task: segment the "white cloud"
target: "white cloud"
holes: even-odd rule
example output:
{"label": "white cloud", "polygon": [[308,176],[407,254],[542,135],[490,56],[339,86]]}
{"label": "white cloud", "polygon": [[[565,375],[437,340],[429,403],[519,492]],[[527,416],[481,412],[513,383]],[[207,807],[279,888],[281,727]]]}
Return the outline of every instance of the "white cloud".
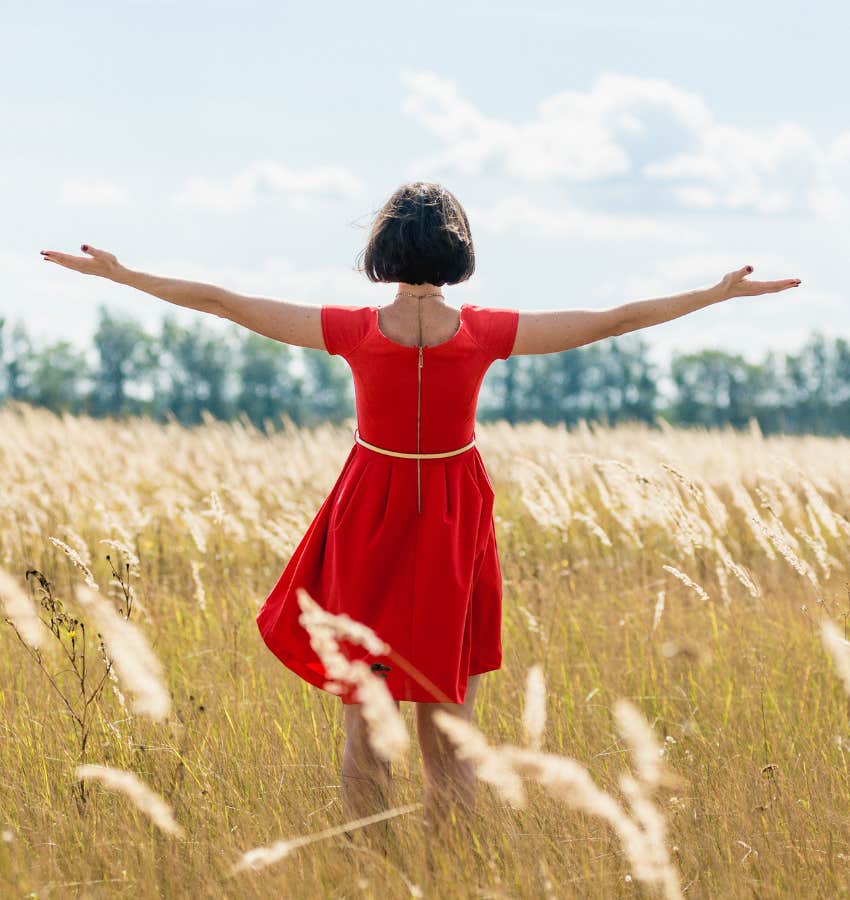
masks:
{"label": "white cloud", "polygon": [[499,168],[517,180],[540,183],[559,179],[579,183],[594,182],[601,203],[605,203],[605,181],[669,185],[669,198],[682,207],[703,210],[747,210],[764,215],[803,211],[830,221],[847,216],[850,193],[850,131],[839,135],[831,144],[822,145],[805,127],[784,121],[768,129],[753,129],[719,122],[700,96],[661,80],[605,73],[586,91],[565,90],[541,101],[532,118],[517,123],[487,115],[464,98],[453,83],[428,71],[402,71],[401,78],[408,91],[402,110],[439,138],[446,145],[434,155],[412,163],[418,170],[443,169],[473,176]]}
{"label": "white cloud", "polygon": [[624,138],[655,137],[640,116],[658,108],[687,133],[704,130],[711,121],[711,114],[701,99],[659,80],[604,74],[590,91],[563,91],[539,103],[536,118],[516,124],[486,116],[461,98],[454,84],[429,72],[403,71],[401,78],[410,91],[402,110],[443,139],[449,145],[440,155],[418,162],[419,166],[458,167],[466,174],[480,173],[484,164],[493,159],[501,160],[507,173],[532,182],[561,177],[577,181],[591,181],[629,173],[634,169]]}
{"label": "white cloud", "polygon": [[825,152],[802,127],[787,123],[761,133],[752,133],[736,127],[710,123],[697,136],[700,144],[697,150],[647,164],[642,171],[647,178],[685,184],[682,188],[674,187],[674,193],[682,204],[703,208],[748,209],[765,214],[802,210],[820,212],[810,204],[810,191],[829,183],[829,167]]}
{"label": "white cloud", "polygon": [[482,226],[488,230],[499,233],[511,231],[534,231],[548,237],[577,237],[592,240],[617,240],[631,238],[654,238],[690,242],[700,239],[697,234],[678,222],[667,222],[657,217],[641,216],[627,216],[577,208],[552,211],[537,206],[522,196],[514,196],[499,201],[489,209],[467,206],[471,227]]}
{"label": "white cloud", "polygon": [[335,196],[351,196],[359,194],[363,189],[360,180],[341,167],[316,167],[298,172],[271,160],[260,160],[250,164],[242,171],[227,180],[213,181],[198,177],[190,178],[185,188],[173,198],[174,205],[178,207],[222,211],[229,211],[254,205],[264,196],[282,195],[293,208],[307,209],[316,195]]}
{"label": "white cloud", "polygon": [[66,181],[59,186],[59,201],[68,205],[98,207],[120,207],[128,205],[130,199],[127,191],[117,185],[107,182],[94,182]]}
{"label": "white cloud", "polygon": [[815,213],[825,219],[836,222],[850,220],[850,195],[846,194],[832,186],[813,187],[809,194],[809,204]]}

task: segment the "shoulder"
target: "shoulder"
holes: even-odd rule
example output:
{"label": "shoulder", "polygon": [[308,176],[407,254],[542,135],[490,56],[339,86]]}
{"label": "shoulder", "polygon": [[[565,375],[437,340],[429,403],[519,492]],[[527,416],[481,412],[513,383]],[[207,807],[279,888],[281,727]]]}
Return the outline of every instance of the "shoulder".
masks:
{"label": "shoulder", "polygon": [[324,304],[321,308],[321,325],[326,348],[331,355],[347,355],[366,337],[372,326],[375,307],[363,305]]}
{"label": "shoulder", "polygon": [[465,304],[464,318],[474,338],[491,359],[501,358],[505,359],[509,357],[513,348],[518,325],[519,313],[518,308],[504,308],[470,304]]}

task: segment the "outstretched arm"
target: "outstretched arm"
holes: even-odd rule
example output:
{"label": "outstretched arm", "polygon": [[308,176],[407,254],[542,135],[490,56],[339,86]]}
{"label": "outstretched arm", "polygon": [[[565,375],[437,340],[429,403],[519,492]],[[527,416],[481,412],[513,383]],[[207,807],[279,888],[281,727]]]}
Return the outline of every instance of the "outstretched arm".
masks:
{"label": "outstretched arm", "polygon": [[130,269],[122,265],[112,253],[84,244],[80,248],[90,256],[75,256],[50,250],[41,250],[43,258],[84,274],[96,275],[137,289],[177,305],[226,318],[260,334],[281,342],[313,349],[326,349],[321,328],[320,306],[293,303],[258,297],[245,296],[211,284],[158,276]]}
{"label": "outstretched arm", "polygon": [[747,266],[724,276],[715,286],[670,296],[631,302],[604,310],[565,310],[530,312],[520,312],[512,355],[553,353],[575,348],[609,337],[623,334],[674,319],[710,305],[740,296],[751,296],[780,291],[800,285],[799,279],[763,282],[747,281],[746,277],[753,267]]}

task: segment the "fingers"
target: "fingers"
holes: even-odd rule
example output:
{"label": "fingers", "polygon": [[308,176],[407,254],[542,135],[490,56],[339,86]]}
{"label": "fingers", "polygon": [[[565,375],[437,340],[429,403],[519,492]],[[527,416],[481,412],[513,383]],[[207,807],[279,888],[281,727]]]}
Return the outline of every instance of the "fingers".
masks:
{"label": "fingers", "polygon": [[84,271],[86,267],[90,265],[93,261],[86,257],[76,256],[51,250],[42,250],[40,252],[44,260],[53,262],[77,271]]}
{"label": "fingers", "polygon": [[763,282],[757,283],[763,286],[763,290],[773,292],[799,286],[800,282],[799,279],[786,279],[779,281]]}
{"label": "fingers", "polygon": [[[758,285],[762,287],[769,286],[774,290],[780,290],[788,287],[799,286],[801,282],[800,279],[794,278],[779,281],[767,282],[748,282],[748,284],[754,285]],[[733,273],[731,273],[734,277],[742,279],[753,271],[753,266],[747,265]]]}
{"label": "fingers", "polygon": [[786,280],[775,281],[743,282],[748,294],[753,295],[757,295],[766,293],[777,292],[791,288],[798,287],[801,283],[799,279],[784,279]]}
{"label": "fingers", "polygon": [[113,253],[94,247],[88,244],[84,244],[80,246],[82,250],[90,255],[96,260],[104,264],[117,263],[117,259]]}
{"label": "fingers", "polygon": [[786,279],[781,281],[767,282],[766,284],[770,285],[770,291],[779,291],[794,287],[798,287],[801,283],[799,279]]}
{"label": "fingers", "polygon": [[[68,254],[62,254],[57,251],[47,250],[41,250],[40,252],[43,257],[56,261],[60,259],[75,259],[82,260],[86,257],[75,257]],[[95,248],[88,244],[82,244],[80,248],[83,251],[97,258],[107,255],[105,251]]]}
{"label": "fingers", "polygon": [[81,261],[85,260],[85,257],[76,257],[56,251],[48,250],[42,250],[41,253],[43,259],[65,265],[69,265],[75,261]]}
{"label": "fingers", "polygon": [[748,265],[740,269],[729,272],[725,277],[724,280],[729,281],[740,281],[753,271],[752,266]]}

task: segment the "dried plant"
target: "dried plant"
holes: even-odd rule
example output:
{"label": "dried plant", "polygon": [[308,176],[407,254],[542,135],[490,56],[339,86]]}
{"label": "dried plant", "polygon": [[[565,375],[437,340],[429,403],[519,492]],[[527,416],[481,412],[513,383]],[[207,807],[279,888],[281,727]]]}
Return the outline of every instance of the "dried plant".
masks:
{"label": "dried plant", "polygon": [[[102,672],[95,666],[88,645],[86,620],[65,609],[64,603],[55,595],[52,584],[39,570],[28,570],[26,576],[36,579],[40,596],[39,606],[44,618],[35,611],[32,604],[10,576],[5,572],[2,581],[5,599],[7,590],[12,598],[15,618],[11,616],[6,619],[29,654],[61,701],[75,727],[77,742],[77,759],[80,764],[86,763],[89,744],[103,690],[111,673],[111,663],[102,644],[98,642],[97,653],[103,664]],[[52,654],[45,659],[47,635],[52,636],[62,669],[57,672]],[[81,813],[85,807],[86,795],[84,784],[74,795]],[[66,686],[65,680],[58,677],[59,671],[73,675],[71,686]],[[44,637],[38,636],[36,629],[40,629]]]}
{"label": "dried plant", "polygon": [[[170,698],[162,682],[162,668],[129,618],[132,602],[128,594],[127,617],[118,612],[99,590],[81,584],[76,589],[75,603],[91,615],[82,616],[70,611],[56,595],[52,584],[40,571],[32,569],[25,573],[36,580],[40,595],[39,612],[11,575],[0,570],[0,590],[8,615],[6,620],[63,704],[75,727],[78,763],[83,766],[87,762],[90,743],[104,689],[109,678],[120,704],[125,707],[125,697],[118,687],[117,671],[127,690],[134,695],[133,711],[162,719],[170,709]],[[93,619],[100,630],[96,648],[97,656],[93,658],[88,638],[89,618]],[[81,782],[75,789],[75,798],[82,813],[87,799],[85,785]],[[44,656],[48,646],[56,648],[62,668],[57,671],[54,655]],[[58,674],[74,676],[70,686]]]}
{"label": "dried plant", "polygon": [[537,750],[541,748],[546,722],[546,698],[545,683],[542,665],[536,664],[529,669],[527,677],[525,703],[523,713],[523,722],[527,744],[531,748]]}
{"label": "dried plant", "polygon": [[42,627],[42,622],[31,600],[10,573],[0,569],[0,595],[7,618],[6,622],[14,627],[21,640],[34,651],[39,651],[47,646],[47,637]]}
{"label": "dried plant", "polygon": [[[523,808],[527,800],[521,776],[533,778],[553,797],[607,822],[618,836],[637,879],[659,889],[667,900],[679,900],[683,897],[677,873],[667,848],[665,818],[654,801],[654,793],[661,785],[679,785],[681,780],[663,767],[662,751],[651,728],[635,706],[627,700],[615,703],[614,714],[619,731],[629,746],[635,766],[636,776],[622,775],[618,784],[629,806],[628,810],[612,795],[596,785],[587,769],[570,757],[542,752],[534,746],[526,748],[508,744],[492,747],[484,735],[470,722],[441,710],[434,712],[434,721],[449,737],[459,758],[472,761],[480,778],[493,786],[512,806]],[[535,698],[530,705],[539,707],[542,690],[542,669],[536,665],[528,674],[529,694]],[[527,701],[524,721],[535,721],[531,743],[540,744],[540,711],[529,714]]]}
{"label": "dried plant", "polygon": [[157,721],[163,721],[169,714],[171,707],[171,696],[165,683],[163,666],[152,650],[143,634],[129,619],[124,617],[106,600],[86,586],[82,585],[77,587],[76,600],[89,612],[96,623],[110,659],[126,689],[131,693],[133,711]]}
{"label": "dried plant", "polygon": [[668,564],[665,564],[661,567],[673,575],[684,584],[694,590],[700,597],[703,601],[710,602],[709,596],[705,590],[682,571]]}
{"label": "dried plant", "polygon": [[77,568],[82,572],[86,584],[93,590],[99,590],[99,587],[94,578],[87,563],[81,557],[78,551],[59,539],[51,536],[48,539],[56,546],[60,548]]}
{"label": "dried plant", "polygon": [[337,636],[362,645],[371,655],[386,656],[392,649],[364,624],[357,622],[348,616],[331,614],[321,608],[305,589],[298,588],[297,598],[302,610],[298,620],[309,633],[311,646],[319,657],[332,681],[330,685],[346,683],[355,685],[355,699],[363,705],[362,713],[367,724],[370,744],[377,755],[390,762],[398,760],[406,753],[409,745],[409,738],[405,724],[383,680],[377,676],[363,660],[348,660],[340,650]]}
{"label": "dried plant", "polygon": [[139,810],[149,817],[161,830],[178,837],[184,836],[184,830],[175,820],[171,808],[162,797],[143,783],[135,773],[128,771],[96,764],[77,765],[75,772],[78,778],[98,781],[111,790],[117,791],[127,796]]}
{"label": "dried plant", "polygon": [[343,824],[321,831],[276,842],[266,847],[259,847],[246,851],[231,870],[231,874],[236,874],[246,870],[260,870],[286,857],[295,849],[342,834],[346,834],[369,825],[403,815],[421,808],[422,804],[416,803],[383,811],[379,813],[349,821]]}
{"label": "dried plant", "polygon": [[850,695],[850,642],[846,639],[837,625],[831,619],[825,618],[821,620],[821,637],[834,662],[835,667],[847,693]]}

